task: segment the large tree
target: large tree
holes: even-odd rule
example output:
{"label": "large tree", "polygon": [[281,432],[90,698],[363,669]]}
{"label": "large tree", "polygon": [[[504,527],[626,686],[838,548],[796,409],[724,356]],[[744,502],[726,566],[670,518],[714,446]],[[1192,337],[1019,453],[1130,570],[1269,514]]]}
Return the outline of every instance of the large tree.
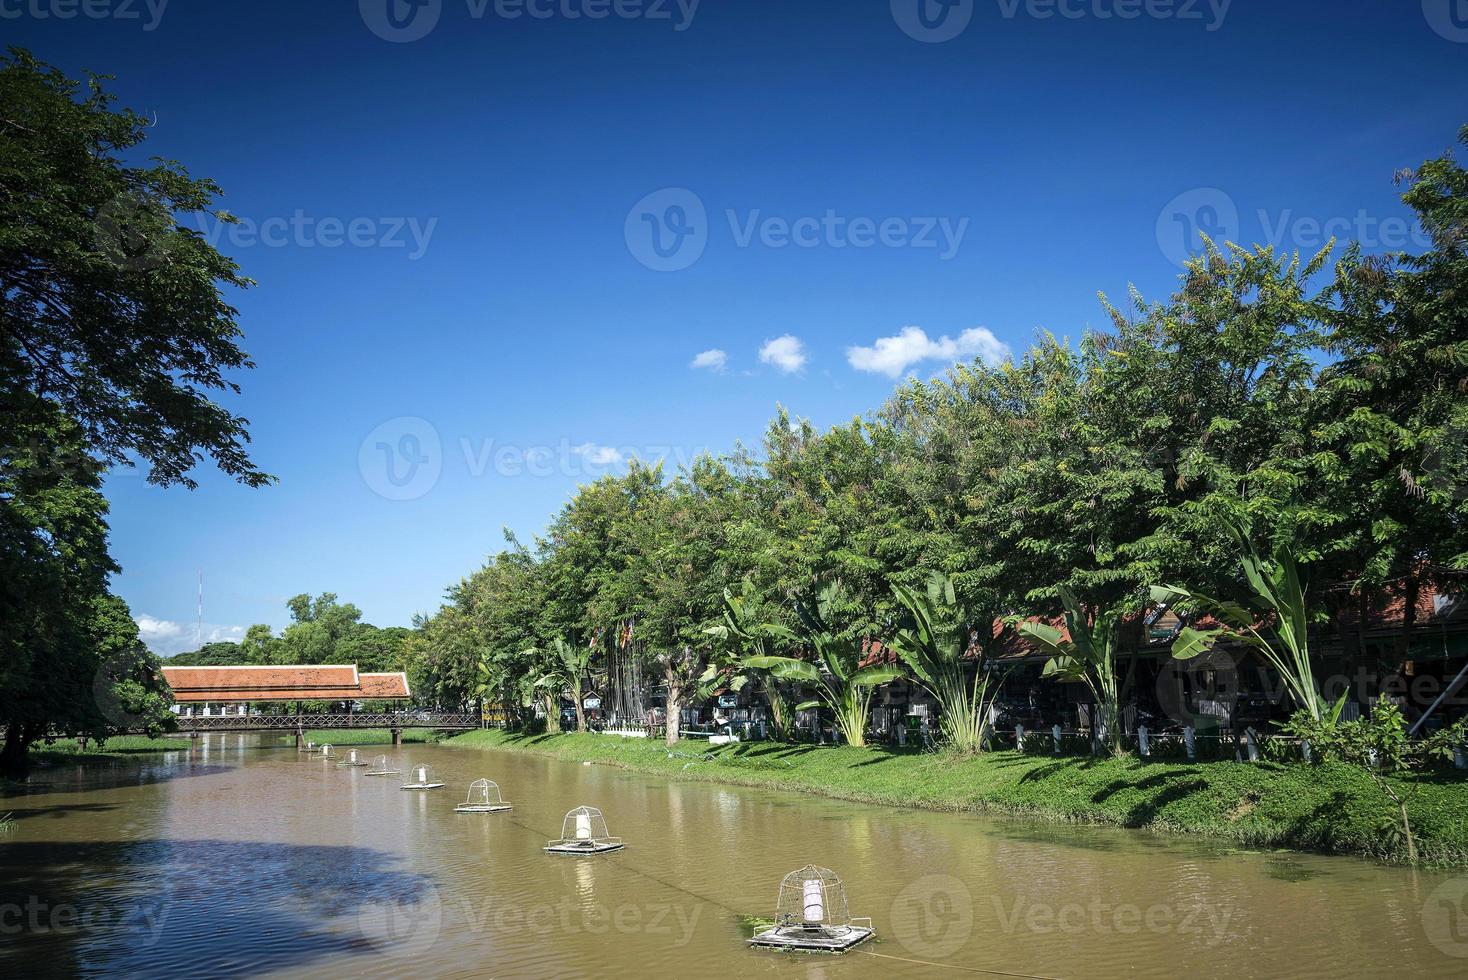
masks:
{"label": "large tree", "polygon": [[0,62],[0,406],[9,415],[44,415],[48,405],[78,421],[90,451],[110,464],[127,465],[140,458],[154,484],[194,486],[189,471],[206,455],[226,473],[254,487],[271,481],[248,457],[246,422],[212,400],[216,392],[238,392],[231,373],[253,365],[238,345],[241,333],[223,290],[249,286],[236,265],[182,221],[191,214],[233,218],[213,207],[220,188],[172,161],[155,159],[143,167],[133,164],[150,126],[143,115],[116,107],[99,76],[83,85],[16,48]]}

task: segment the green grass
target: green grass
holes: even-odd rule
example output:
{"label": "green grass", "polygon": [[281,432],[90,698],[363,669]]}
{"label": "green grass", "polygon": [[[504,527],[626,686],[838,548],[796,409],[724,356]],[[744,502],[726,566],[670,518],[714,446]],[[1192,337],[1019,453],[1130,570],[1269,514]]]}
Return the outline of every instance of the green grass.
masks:
{"label": "green grass", "polygon": [[[390,744],[392,740],[390,729],[347,729],[345,730],[306,730],[305,735],[306,740],[317,744],[350,745]],[[439,741],[439,733],[433,730],[421,729],[403,729],[401,740],[405,743],[433,743]],[[282,739],[294,744],[294,733],[282,733]]]}
{"label": "green grass", "polygon": [[181,738],[154,738],[138,735],[111,737],[102,742],[90,739],[84,751],[76,738],[59,739],[49,744],[37,742],[30,746],[29,753],[33,760],[45,763],[78,762],[114,760],[140,754],[173,751],[188,751],[189,740]]}
{"label": "green grass", "polygon": [[[1011,751],[966,758],[943,753],[867,748],[798,746],[759,741],[715,748],[689,739],[670,756],[664,743],[589,734],[527,735],[482,729],[447,739],[445,746],[529,751],[573,762],[588,761],[680,778],[792,790],[859,802],[952,811],[982,811],[1050,820],[1095,823],[1227,840],[1246,847],[1279,848],[1359,855],[1392,862],[1404,860],[1405,848],[1386,824],[1395,813],[1365,773],[1347,767],[1225,762],[1195,763],[1021,755]],[[1430,864],[1468,867],[1468,778],[1451,771],[1424,776],[1410,813],[1419,845]]]}

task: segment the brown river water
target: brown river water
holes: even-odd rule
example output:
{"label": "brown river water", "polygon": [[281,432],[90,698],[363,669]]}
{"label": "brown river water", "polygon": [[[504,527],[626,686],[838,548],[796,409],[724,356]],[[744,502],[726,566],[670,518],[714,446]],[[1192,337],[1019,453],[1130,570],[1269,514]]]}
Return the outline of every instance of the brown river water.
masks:
{"label": "brown river water", "polygon": [[[13,813],[10,832],[0,836],[0,976],[73,975],[175,976],[760,977],[829,980],[870,976],[1227,977],[1468,976],[1468,875],[1404,871],[1347,858],[1252,852],[1135,832],[870,807],[771,791],[730,788],[497,752],[427,746],[365,747],[364,756],[430,764],[446,787],[428,792],[402,791],[403,777],[374,777],[258,736],[215,735],[190,750],[116,765],[58,767],[39,772],[28,790],[5,792],[0,811]],[[872,917],[878,938],[840,957],[752,951],[742,916],[772,917],[780,878],[807,863],[829,867],[844,878],[851,914]],[[567,811],[581,803],[600,807],[625,850],[592,858],[543,854]],[[513,812],[457,815],[470,782],[482,776],[498,781]]]}

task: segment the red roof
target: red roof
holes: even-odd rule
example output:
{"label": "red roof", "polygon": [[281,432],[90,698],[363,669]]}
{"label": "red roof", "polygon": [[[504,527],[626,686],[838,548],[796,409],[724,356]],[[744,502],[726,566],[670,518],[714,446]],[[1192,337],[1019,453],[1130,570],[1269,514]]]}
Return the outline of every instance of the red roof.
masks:
{"label": "red roof", "polygon": [[404,674],[359,674],[356,665],[283,665],[279,666],[163,666],[162,673],[173,690],[176,701],[187,703],[241,701],[350,700],[366,697],[377,699],[404,699],[409,697],[407,681]]}
{"label": "red roof", "polygon": [[405,699],[411,697],[406,674],[402,672],[394,673],[360,674],[361,697],[371,699]]}

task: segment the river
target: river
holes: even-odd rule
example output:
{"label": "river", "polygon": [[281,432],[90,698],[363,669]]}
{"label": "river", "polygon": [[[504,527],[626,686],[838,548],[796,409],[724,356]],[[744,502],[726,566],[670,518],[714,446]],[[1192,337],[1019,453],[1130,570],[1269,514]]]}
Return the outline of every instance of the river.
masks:
{"label": "river", "polygon": [[[431,765],[446,787],[429,792],[403,792],[401,777],[374,777],[258,736],[214,735],[189,750],[112,765],[66,765],[37,772],[31,788],[6,791],[0,811],[13,813],[10,832],[0,837],[0,971],[3,975],[673,977],[749,976],[822,980],[890,975],[983,976],[982,971],[1053,978],[1439,976],[1468,976],[1468,876],[1400,870],[1346,858],[1247,851],[1135,832],[878,808],[770,791],[720,787],[499,752],[429,746],[365,747],[362,755]],[[784,954],[746,949],[744,915],[771,917],[782,876],[809,863],[831,868],[844,879],[851,914],[872,917],[879,938],[841,957]],[[569,808],[599,806],[626,849],[592,858],[543,854]],[[512,813],[456,814],[470,782],[482,776],[499,782]]]}

